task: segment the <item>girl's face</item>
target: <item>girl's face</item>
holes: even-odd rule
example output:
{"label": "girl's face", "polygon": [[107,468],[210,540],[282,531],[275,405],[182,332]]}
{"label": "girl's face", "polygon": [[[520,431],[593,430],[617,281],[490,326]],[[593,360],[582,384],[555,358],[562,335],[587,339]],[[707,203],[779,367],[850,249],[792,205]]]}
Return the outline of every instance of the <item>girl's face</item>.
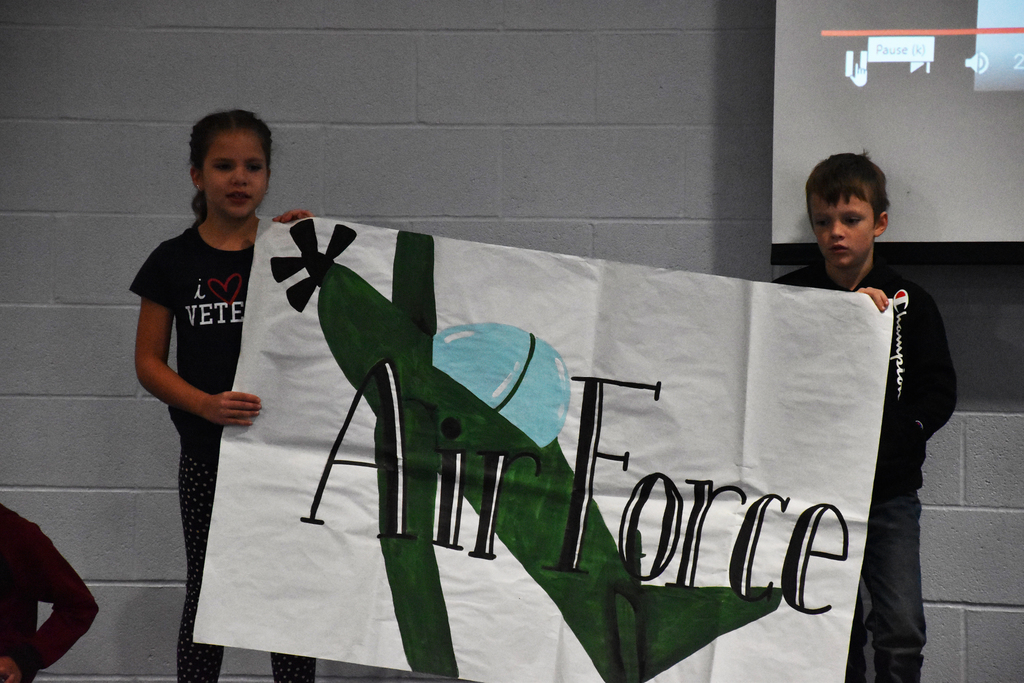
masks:
{"label": "girl's face", "polygon": [[238,221],[251,218],[267,192],[269,176],[269,171],[259,138],[253,132],[246,130],[233,130],[220,133],[213,139],[201,169],[191,168],[191,176],[195,186],[206,195],[208,212],[207,219]]}

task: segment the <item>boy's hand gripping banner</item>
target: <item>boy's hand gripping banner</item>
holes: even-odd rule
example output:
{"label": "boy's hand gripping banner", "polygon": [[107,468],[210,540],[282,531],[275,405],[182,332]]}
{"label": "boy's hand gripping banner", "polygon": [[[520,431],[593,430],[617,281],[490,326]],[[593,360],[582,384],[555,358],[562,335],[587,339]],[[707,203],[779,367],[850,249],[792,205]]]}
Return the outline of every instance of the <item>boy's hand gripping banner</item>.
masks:
{"label": "boy's hand gripping banner", "polygon": [[842,681],[861,561],[885,385],[892,319],[863,295],[793,288],[460,241],[310,218],[291,226],[263,225],[257,240],[235,389],[261,396],[263,411],[251,428],[226,428],[195,638],[201,641],[492,682]]}

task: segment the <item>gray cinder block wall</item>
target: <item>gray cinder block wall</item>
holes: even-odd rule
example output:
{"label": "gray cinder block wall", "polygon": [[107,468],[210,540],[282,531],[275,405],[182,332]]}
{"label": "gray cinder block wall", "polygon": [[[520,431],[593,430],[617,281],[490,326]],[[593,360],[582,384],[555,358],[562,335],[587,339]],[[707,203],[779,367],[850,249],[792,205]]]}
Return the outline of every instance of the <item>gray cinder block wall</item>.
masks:
{"label": "gray cinder block wall", "polygon": [[[626,3],[612,0],[296,0],[154,1],[11,0],[0,4],[0,460],[0,501],[39,523],[82,574],[101,603],[100,616],[83,641],[47,674],[51,679],[170,680],[185,568],[176,498],[176,439],[163,407],[139,387],[131,367],[137,302],[126,288],[150,248],[188,224],[187,136],[191,123],[213,109],[241,106],[258,111],[275,130],[274,169],[262,216],[299,206],[327,215],[451,236],[759,280],[770,279],[770,190],[774,5],[760,0]],[[952,422],[932,440],[927,468],[923,548],[930,634],[925,673],[927,683],[1016,681],[1024,667],[1024,457],[1024,267],[932,267],[903,269],[932,291],[944,313],[961,381],[961,402]],[[224,669],[237,677],[269,676],[267,655],[232,651]],[[322,675],[358,678],[387,676],[376,670],[327,663]]]}

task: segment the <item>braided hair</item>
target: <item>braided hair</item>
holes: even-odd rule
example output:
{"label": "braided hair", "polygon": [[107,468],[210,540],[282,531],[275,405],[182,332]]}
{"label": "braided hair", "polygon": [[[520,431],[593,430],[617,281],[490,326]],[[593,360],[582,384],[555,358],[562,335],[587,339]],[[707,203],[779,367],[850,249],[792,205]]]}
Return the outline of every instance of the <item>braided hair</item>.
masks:
{"label": "braided hair", "polygon": [[[193,126],[190,141],[190,163],[193,168],[201,170],[213,141],[220,133],[238,130],[246,130],[255,134],[261,145],[269,172],[271,159],[271,132],[268,126],[251,111],[236,109],[227,111],[214,112],[201,119]],[[207,216],[207,205],[205,193],[198,190],[190,203],[196,218],[192,226],[197,227],[205,221]]]}

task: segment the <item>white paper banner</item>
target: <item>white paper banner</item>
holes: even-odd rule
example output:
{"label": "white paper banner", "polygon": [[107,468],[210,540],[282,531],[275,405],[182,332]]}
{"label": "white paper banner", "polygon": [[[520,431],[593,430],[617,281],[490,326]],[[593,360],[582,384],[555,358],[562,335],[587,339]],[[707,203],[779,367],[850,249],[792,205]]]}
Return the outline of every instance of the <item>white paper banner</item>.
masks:
{"label": "white paper banner", "polygon": [[866,296],[772,285],[424,236],[318,218],[287,227],[263,224],[257,240],[235,389],[260,395],[264,410],[251,428],[226,428],[195,638],[200,641],[503,683],[574,681],[842,681],[862,552],[884,394],[892,322]]}

